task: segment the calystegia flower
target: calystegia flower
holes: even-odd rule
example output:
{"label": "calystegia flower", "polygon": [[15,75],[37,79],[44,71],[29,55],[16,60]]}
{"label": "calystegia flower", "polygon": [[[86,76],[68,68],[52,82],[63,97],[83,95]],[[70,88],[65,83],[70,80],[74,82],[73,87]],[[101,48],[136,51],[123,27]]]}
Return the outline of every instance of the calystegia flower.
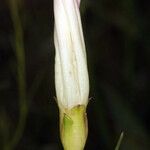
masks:
{"label": "calystegia flower", "polygon": [[80,13],[79,8],[80,4],[80,0],[54,0],[54,17],[55,21],[54,30],[54,40],[56,53],[55,58],[55,81],[57,101],[59,107],[60,113],[60,130],[61,138],[64,148],[65,149],[72,150],[71,146],[74,146],[74,150],[79,150],[84,148],[85,140],[86,142],[87,132],[86,109],[88,103],[89,89],[89,82],[87,66],[86,53],[84,40],[81,21]]}

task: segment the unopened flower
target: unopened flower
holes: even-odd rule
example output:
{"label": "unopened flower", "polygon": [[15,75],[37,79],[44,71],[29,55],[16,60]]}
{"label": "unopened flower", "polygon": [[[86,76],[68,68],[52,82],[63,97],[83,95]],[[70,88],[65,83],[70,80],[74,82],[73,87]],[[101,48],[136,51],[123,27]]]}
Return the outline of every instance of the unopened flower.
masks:
{"label": "unopened flower", "polygon": [[56,53],[55,64],[55,79],[56,91],[58,103],[60,107],[69,108],[71,108],[77,105],[87,105],[88,101],[89,87],[89,83],[87,65],[86,56],[85,45],[83,35],[81,22],[79,10],[79,6],[80,0],[54,0],[54,14],[55,18],[54,37]]}
{"label": "unopened flower", "polygon": [[55,81],[57,100],[59,106],[60,112],[60,123],[61,137],[64,148],[70,150],[74,147],[73,150],[78,150],[83,149],[86,140],[87,134],[86,108],[88,102],[89,90],[89,82],[87,66],[86,54],[82,28],[80,14],[79,10],[80,0],[54,0],[54,17],[55,21],[54,30],[54,40],[56,53],[55,60]]}

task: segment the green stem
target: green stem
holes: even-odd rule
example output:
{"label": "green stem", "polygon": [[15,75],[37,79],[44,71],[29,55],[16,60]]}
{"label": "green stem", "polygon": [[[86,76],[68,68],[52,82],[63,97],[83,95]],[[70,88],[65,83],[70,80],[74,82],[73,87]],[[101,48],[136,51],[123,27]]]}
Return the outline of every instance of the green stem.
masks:
{"label": "green stem", "polygon": [[124,135],[123,131],[120,136],[116,146],[115,149],[115,150],[119,150],[120,146],[124,136]]}
{"label": "green stem", "polygon": [[26,84],[26,79],[25,62],[25,54],[23,38],[23,32],[22,25],[20,20],[19,11],[19,7],[21,3],[20,1],[14,0],[9,0],[9,4],[10,8],[11,16],[13,24],[14,30],[15,46],[14,44],[17,63],[17,79],[19,94],[19,112],[20,112],[19,116],[19,120],[17,126],[17,127],[11,141],[3,148],[6,150],[10,150],[15,148],[22,136],[25,126],[28,109],[27,105],[27,101]]}

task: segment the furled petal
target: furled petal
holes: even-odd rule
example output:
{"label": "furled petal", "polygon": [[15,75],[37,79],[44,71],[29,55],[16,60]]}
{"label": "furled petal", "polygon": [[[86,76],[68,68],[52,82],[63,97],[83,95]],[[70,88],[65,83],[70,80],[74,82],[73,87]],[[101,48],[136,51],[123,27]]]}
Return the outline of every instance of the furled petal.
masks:
{"label": "furled petal", "polygon": [[55,19],[54,36],[55,47],[56,51],[55,64],[55,75],[56,93],[58,101],[59,106],[62,107],[67,108],[71,108],[77,105],[81,105],[82,104],[86,105],[88,101],[89,87],[89,83],[87,66],[86,55],[85,46],[83,36],[81,21],[79,10],[79,6],[80,0],[54,0],[54,15]]}

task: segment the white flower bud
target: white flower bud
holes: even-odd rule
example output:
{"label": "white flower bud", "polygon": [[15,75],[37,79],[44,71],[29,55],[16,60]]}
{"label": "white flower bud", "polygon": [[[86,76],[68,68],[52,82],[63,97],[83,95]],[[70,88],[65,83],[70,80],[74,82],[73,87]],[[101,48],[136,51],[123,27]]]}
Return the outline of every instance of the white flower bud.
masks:
{"label": "white flower bud", "polygon": [[54,16],[55,20],[54,35],[54,40],[56,52],[55,61],[55,78],[56,92],[58,104],[60,108],[65,108],[70,109],[78,105],[84,105],[86,106],[88,102],[89,90],[89,82],[87,66],[86,54],[82,28],[80,15],[79,8],[80,0],[54,0]]}

